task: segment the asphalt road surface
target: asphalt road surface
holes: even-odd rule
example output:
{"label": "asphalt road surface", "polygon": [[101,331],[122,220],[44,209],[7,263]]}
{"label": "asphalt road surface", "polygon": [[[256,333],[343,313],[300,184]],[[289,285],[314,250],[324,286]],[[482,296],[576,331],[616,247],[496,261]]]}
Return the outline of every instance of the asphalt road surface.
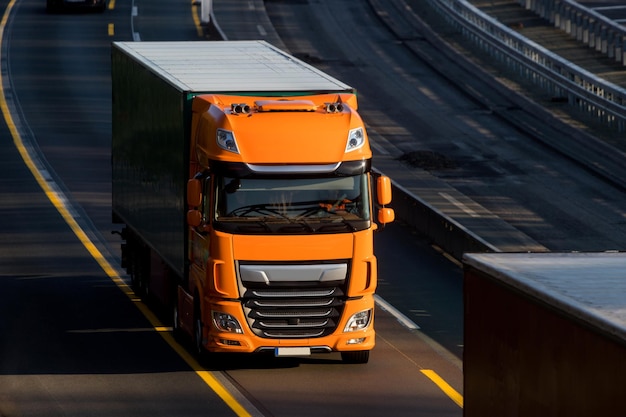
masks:
{"label": "asphalt road surface", "polygon": [[[116,278],[117,235],[111,235],[109,162],[110,120],[109,41],[132,38],[131,5],[119,3],[103,14],[81,13],[46,14],[40,1],[17,1],[4,34],[3,58],[8,70],[3,76],[4,96],[13,118],[3,122],[1,133],[1,187],[0,226],[2,231],[0,273],[0,416],[117,415],[239,415],[241,403],[253,414],[274,415],[414,415],[421,412],[441,416],[459,416],[463,410],[432,379],[433,373],[449,383],[453,393],[462,393],[460,313],[460,269],[399,225],[386,229],[384,250],[396,256],[408,245],[415,245],[414,262],[403,262],[402,267],[387,268],[394,273],[413,274],[417,268],[425,289],[414,286],[411,291],[432,291],[433,278],[448,275],[454,294],[448,294],[454,318],[437,317],[442,334],[447,332],[456,357],[419,331],[410,331],[382,309],[377,316],[378,346],[367,366],[346,367],[335,354],[279,362],[273,358],[225,356],[199,372],[194,362],[170,346],[171,339],[161,337],[165,331],[144,316],[142,304],[126,295],[127,288]],[[147,25],[148,29],[140,32],[143,39],[198,39],[189,6],[175,8],[152,2],[133,20],[134,30]],[[202,378],[208,376],[219,381],[218,387],[226,387],[226,398]],[[95,244],[95,249],[86,244],[82,229]],[[437,309],[446,310],[439,302],[428,313],[432,317]],[[105,262],[112,262],[113,271],[102,269]],[[105,260],[93,259],[101,252]],[[423,311],[423,322],[431,320]]]}
{"label": "asphalt road surface", "polygon": [[[116,278],[117,235],[110,235],[110,105],[109,48],[111,40],[130,40],[139,33],[141,40],[206,40],[196,25],[193,5],[158,1],[113,4],[104,14],[80,13],[46,14],[41,1],[23,0],[14,2],[0,1],[3,11],[13,7],[4,30],[2,49],[4,99],[18,127],[12,127],[5,115],[0,134],[0,415],[38,416],[245,415],[236,406],[243,404],[251,414],[270,416],[312,415],[401,415],[461,416],[457,394],[462,394],[462,285],[460,269],[399,222],[375,237],[380,263],[380,295],[422,328],[409,330],[381,308],[377,313],[378,342],[367,366],[345,366],[333,354],[281,361],[272,358],[225,356],[200,368],[169,340],[166,330],[145,316],[142,305],[125,294],[124,283]],[[379,156],[436,155],[440,158],[415,162],[449,161],[426,169],[395,161],[399,173],[385,172],[400,182],[406,181],[424,197],[470,216],[445,198],[451,186],[548,248],[560,250],[622,248],[625,241],[622,225],[626,204],[620,191],[503,122],[414,55],[378,19],[367,2],[341,1],[329,2],[267,2],[269,16],[291,51],[357,88],[364,117],[377,136]],[[37,156],[35,177],[18,151],[23,143],[29,155]],[[86,230],[97,250],[79,240],[81,230]],[[113,271],[105,270],[97,251],[113,264]],[[76,225],[60,214],[58,207],[70,207],[69,215]],[[43,194],[50,187],[60,190],[62,198]],[[450,385],[436,385],[433,373]]]}

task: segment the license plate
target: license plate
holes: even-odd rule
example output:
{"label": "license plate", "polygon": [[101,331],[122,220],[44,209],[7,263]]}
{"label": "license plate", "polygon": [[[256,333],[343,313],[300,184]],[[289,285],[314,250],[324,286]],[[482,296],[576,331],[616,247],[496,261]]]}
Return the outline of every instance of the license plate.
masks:
{"label": "license plate", "polygon": [[310,347],[276,347],[275,350],[275,356],[278,357],[301,356],[311,356],[311,351]]}

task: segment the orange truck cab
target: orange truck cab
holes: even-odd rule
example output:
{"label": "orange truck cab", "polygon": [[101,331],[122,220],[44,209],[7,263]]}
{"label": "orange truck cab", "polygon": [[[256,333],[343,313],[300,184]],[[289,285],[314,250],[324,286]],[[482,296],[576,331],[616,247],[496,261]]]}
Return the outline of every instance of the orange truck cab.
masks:
{"label": "orange truck cab", "polygon": [[152,297],[172,307],[174,333],[191,337],[198,352],[272,352],[277,356],[301,356],[321,352],[340,352],[344,362],[366,363],[375,344],[373,296],[377,285],[377,265],[373,250],[373,232],[381,225],[393,221],[390,178],[371,173],[372,154],[364,124],[357,112],[357,98],[353,88],[262,41],[223,41],[215,42],[170,42],[114,43],[112,51],[113,112],[112,166],[113,186],[113,219],[123,225],[122,261],[138,294]]}

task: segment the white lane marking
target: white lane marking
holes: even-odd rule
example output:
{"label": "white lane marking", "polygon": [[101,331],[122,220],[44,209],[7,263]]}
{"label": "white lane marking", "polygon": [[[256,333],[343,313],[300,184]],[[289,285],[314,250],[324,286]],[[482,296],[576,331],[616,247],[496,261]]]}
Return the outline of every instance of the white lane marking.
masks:
{"label": "white lane marking", "polygon": [[131,27],[131,32],[133,37],[133,41],[138,42],[142,41],[141,40],[140,34],[137,32],[135,32],[134,23],[134,18],[138,16],[139,12],[138,11],[138,7],[134,4],[134,0],[133,1],[131,8],[131,17],[130,21]]}
{"label": "white lane marking", "polygon": [[385,311],[389,313],[395,317],[401,324],[410,330],[418,330],[421,328],[406,316],[390,304],[381,297],[375,293],[374,297],[376,304]]}

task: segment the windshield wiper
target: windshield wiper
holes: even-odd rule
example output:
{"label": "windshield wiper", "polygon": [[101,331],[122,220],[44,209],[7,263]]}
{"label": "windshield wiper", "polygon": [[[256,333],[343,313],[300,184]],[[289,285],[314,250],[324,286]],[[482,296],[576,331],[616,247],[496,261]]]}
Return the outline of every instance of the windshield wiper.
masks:
{"label": "windshield wiper", "polygon": [[321,226],[316,229],[316,231],[320,231],[326,229],[337,228],[337,226],[346,227],[350,229],[350,231],[356,232],[359,229],[353,225],[352,222],[346,219],[339,215],[335,215],[337,216],[328,217],[320,219]]}
{"label": "windshield wiper", "polygon": [[[283,229],[296,225],[304,228],[309,232],[313,233],[315,230],[309,223],[302,219],[290,217],[268,205],[263,204],[240,207],[229,213],[230,221],[240,221],[253,223],[263,226],[266,231],[270,232],[273,230],[270,224],[274,224],[287,222],[290,225],[279,227],[279,229]],[[253,213],[261,214],[263,216],[249,216]]]}
{"label": "windshield wiper", "polygon": [[265,217],[276,218],[276,217],[281,218],[288,219],[288,216],[280,212],[280,210],[275,208],[275,206],[267,204],[258,204],[254,205],[243,206],[233,210],[226,215],[228,217],[260,217],[258,216],[249,216],[249,214],[256,213],[261,215]]}
{"label": "windshield wiper", "polygon": [[[329,229],[340,227],[346,227],[351,231],[359,230],[351,222],[340,215],[328,210],[326,206],[321,206],[314,202],[301,202],[286,208],[282,206],[279,207],[268,204],[259,204],[240,207],[228,213],[227,217],[230,217],[229,221],[248,221],[263,226],[269,233],[272,229],[269,225],[288,221],[289,225],[278,228],[280,229],[288,228],[297,225],[306,228],[308,232],[313,233]],[[304,212],[295,217],[291,217],[282,212],[285,210],[304,210]],[[298,206],[315,204],[316,205],[308,208],[297,207]],[[314,219],[314,223],[311,223],[310,219]],[[318,221],[320,226],[315,227]],[[320,212],[324,215],[319,216]]]}

